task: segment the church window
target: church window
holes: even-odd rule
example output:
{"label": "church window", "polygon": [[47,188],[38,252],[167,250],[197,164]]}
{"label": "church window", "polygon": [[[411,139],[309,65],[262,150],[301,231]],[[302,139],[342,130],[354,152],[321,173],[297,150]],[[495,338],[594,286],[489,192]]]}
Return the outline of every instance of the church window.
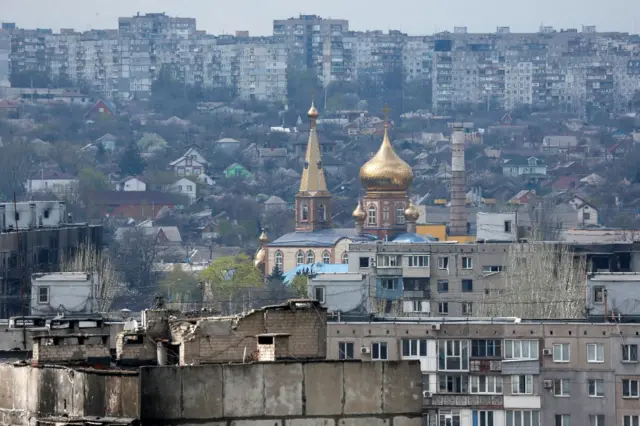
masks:
{"label": "church window", "polygon": [[396,207],[396,224],[400,225],[405,224],[405,219],[404,212],[405,208],[403,204],[398,204]]}
{"label": "church window", "polygon": [[326,220],[326,208],[324,204],[320,204],[318,208],[318,221],[321,222],[325,222]]}
{"label": "church window", "polygon": [[368,224],[371,225],[376,225],[377,221],[376,214],[376,208],[374,205],[370,205],[368,209]]}
{"label": "church window", "polygon": [[348,252],[344,251],[346,252],[343,252],[342,257],[342,263],[344,264],[348,264]]}
{"label": "church window", "polygon": [[278,269],[282,272],[283,270],[283,254],[279,249],[275,254],[275,264]]}
{"label": "church window", "polygon": [[315,263],[315,256],[313,252],[314,251],[309,250],[307,253],[307,264],[311,264]]}
{"label": "church window", "polygon": [[389,220],[390,214],[390,210],[388,206],[384,206],[382,212],[382,218],[383,222],[388,222]]}
{"label": "church window", "polygon": [[307,203],[305,201],[301,206],[301,220],[304,221],[308,221],[309,219],[309,208]]}
{"label": "church window", "polygon": [[305,258],[304,254],[301,250],[297,252],[296,259],[296,264],[299,265],[304,264],[305,262]]}
{"label": "church window", "polygon": [[331,259],[330,254],[328,251],[324,251],[322,255],[322,259],[324,264],[328,264],[331,263]]}

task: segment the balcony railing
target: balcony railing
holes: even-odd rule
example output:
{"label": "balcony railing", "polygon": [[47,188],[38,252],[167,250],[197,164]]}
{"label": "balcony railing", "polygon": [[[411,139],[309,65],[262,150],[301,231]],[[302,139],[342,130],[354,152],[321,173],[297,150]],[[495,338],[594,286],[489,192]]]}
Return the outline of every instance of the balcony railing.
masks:
{"label": "balcony railing", "polygon": [[495,407],[502,407],[504,403],[502,395],[458,395],[434,394],[430,397],[425,397],[423,400],[423,406],[434,406],[461,407],[472,406]]}
{"label": "balcony railing", "polygon": [[500,372],[502,369],[502,362],[499,360],[491,360],[487,359],[479,360],[475,360],[471,359],[470,362],[470,372],[481,372],[481,373]]}

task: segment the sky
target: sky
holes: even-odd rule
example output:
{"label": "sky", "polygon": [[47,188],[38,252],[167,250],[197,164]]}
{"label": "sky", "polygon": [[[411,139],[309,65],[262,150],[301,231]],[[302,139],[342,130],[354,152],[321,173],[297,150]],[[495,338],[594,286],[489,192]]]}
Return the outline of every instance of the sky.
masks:
{"label": "sky", "polygon": [[324,17],[348,19],[352,30],[376,29],[385,31],[395,29],[414,35],[429,34],[446,30],[452,31],[454,26],[467,26],[469,32],[493,32],[499,26],[510,26],[512,32],[536,32],[541,24],[558,28],[579,28],[583,25],[596,25],[598,31],[619,31],[637,33],[640,29],[640,0],[371,0],[323,0],[314,2],[294,0],[80,0],[0,0],[0,22],[15,22],[22,28],[72,28],[78,30],[117,28],[117,17],[132,16],[138,13],[164,12],[172,16],[196,17],[198,29],[214,34],[231,34],[238,30],[249,30],[251,35],[271,35],[272,21],[302,14],[315,14]]}

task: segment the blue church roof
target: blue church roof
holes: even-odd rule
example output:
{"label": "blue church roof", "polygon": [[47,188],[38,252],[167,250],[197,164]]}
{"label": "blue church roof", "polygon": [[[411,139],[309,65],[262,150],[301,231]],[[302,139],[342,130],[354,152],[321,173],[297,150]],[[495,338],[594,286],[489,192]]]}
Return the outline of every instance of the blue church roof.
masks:
{"label": "blue church roof", "polygon": [[378,239],[375,236],[367,234],[359,236],[354,228],[334,228],[318,230],[313,232],[294,232],[286,234],[268,244],[269,247],[333,247],[340,239],[347,238],[355,242],[372,241]]}
{"label": "blue church roof", "polygon": [[305,264],[299,265],[294,268],[283,275],[283,282],[288,285],[293,279],[296,275],[305,273],[312,274],[335,273],[348,273],[348,264],[332,264],[316,263],[314,264]]}
{"label": "blue church roof", "polygon": [[395,237],[392,241],[394,243],[426,243],[437,242],[438,240],[434,237],[430,235],[423,235],[415,233],[404,233]]}

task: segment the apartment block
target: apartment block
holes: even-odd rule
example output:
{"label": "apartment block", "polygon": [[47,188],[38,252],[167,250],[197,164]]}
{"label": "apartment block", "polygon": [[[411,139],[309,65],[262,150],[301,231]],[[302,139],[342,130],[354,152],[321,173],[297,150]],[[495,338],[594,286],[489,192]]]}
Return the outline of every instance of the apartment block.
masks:
{"label": "apartment block", "polygon": [[638,354],[640,327],[636,324],[602,323],[573,323],[560,321],[530,322],[514,318],[434,319],[427,321],[387,321],[383,318],[367,319],[362,322],[329,322],[327,357],[335,359],[358,359],[372,362],[403,359],[420,361],[423,387],[424,424],[432,426],[489,426],[544,425],[567,426],[571,424],[599,425],[612,424],[631,426],[637,424],[640,413]]}

